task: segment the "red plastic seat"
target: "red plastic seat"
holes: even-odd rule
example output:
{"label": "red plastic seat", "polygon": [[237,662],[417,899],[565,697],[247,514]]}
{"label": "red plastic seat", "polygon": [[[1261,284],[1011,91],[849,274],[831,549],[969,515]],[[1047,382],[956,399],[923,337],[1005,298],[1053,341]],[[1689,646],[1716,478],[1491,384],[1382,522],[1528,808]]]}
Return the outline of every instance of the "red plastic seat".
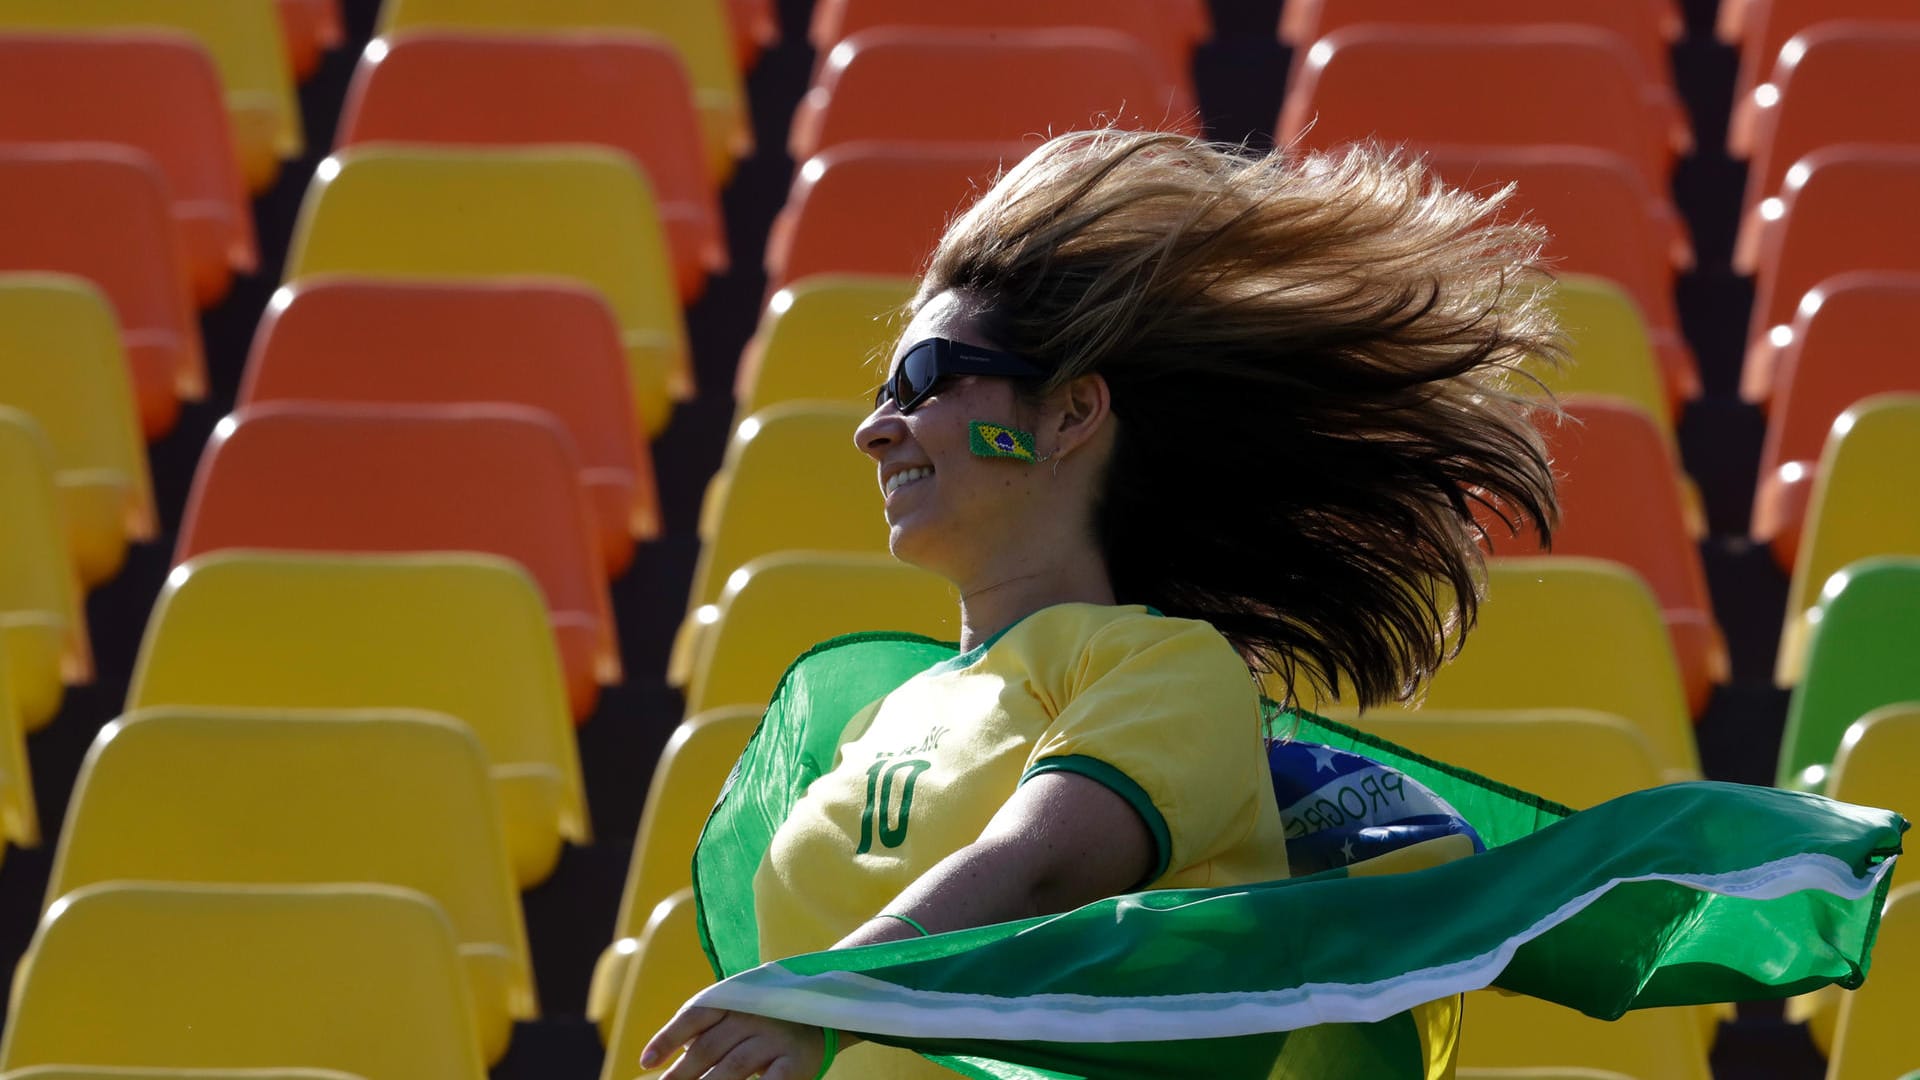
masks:
{"label": "red plastic seat", "polygon": [[178,414],[178,398],[198,399],[204,393],[205,379],[199,327],[189,288],[181,275],[176,232],[168,213],[164,180],[150,158],[126,147],[89,144],[52,147],[0,147],[0,270],[49,270],[89,279],[110,298],[118,315],[144,434],[151,440],[171,431]]}
{"label": "red plastic seat", "polygon": [[[884,27],[858,33],[837,45],[797,110],[790,129],[789,148],[796,162],[844,142],[863,140],[971,142],[1009,142],[1111,124],[1200,133],[1197,107],[1190,95],[1166,75],[1159,55],[1129,36],[1114,31],[1075,29],[1012,33]],[[980,72],[980,78],[928,78],[929,73]]]}
{"label": "red plastic seat", "polygon": [[[1279,26],[1280,41],[1297,46],[1310,43],[1322,34],[1314,31],[1319,21],[1328,17],[1324,9],[1345,7],[1347,0],[1287,0],[1282,9]],[[1683,15],[1676,0],[1640,0],[1639,5],[1649,10],[1663,40],[1670,42],[1680,40],[1685,30]],[[1574,7],[1547,9],[1552,16],[1559,17],[1564,13],[1581,21],[1596,17],[1613,17],[1606,13],[1590,13],[1586,6]],[[1438,11],[1418,10],[1408,19],[1396,19],[1392,21],[1419,21],[1460,5],[1447,5]],[[1541,22],[1542,9],[1535,5],[1527,18],[1502,20],[1508,22]],[[1348,17],[1341,25],[1356,21]],[[1632,6],[1632,0],[1620,6]],[[1366,0],[1354,0],[1362,5]]]}
{"label": "red plastic seat", "polygon": [[1846,273],[1822,282],[1803,296],[1791,325],[1791,339],[1778,350],[1774,366],[1776,386],[1762,450],[1750,532],[1755,542],[1768,542],[1780,569],[1791,573],[1821,452],[1834,421],[1854,403],[1877,394],[1896,392],[1920,393],[1920,366],[1907,342],[1920,318],[1920,272],[1862,272]]}
{"label": "red plastic seat", "polygon": [[729,29],[733,40],[736,61],[743,74],[755,67],[761,52],[779,43],[780,29],[772,0],[728,0],[726,6]]}
{"label": "red plastic seat", "polygon": [[600,296],[589,289],[559,282],[430,282],[331,277],[300,281],[278,291],[258,326],[237,405],[284,400],[432,405],[474,403],[518,404],[545,410],[562,422],[578,451],[583,482],[592,503],[608,574],[618,578],[631,564],[635,538],[656,538],[661,527],[650,450],[636,430],[617,321]]}
{"label": "red plastic seat", "polygon": [[1824,148],[1803,159],[1788,173],[1778,215],[1765,222],[1756,245],[1754,300],[1740,388],[1743,399],[1759,404],[1770,400],[1776,384],[1769,339],[1786,335],[1803,296],[1817,284],[1837,274],[1858,270],[1920,270],[1920,218],[1910,212],[1915,193],[1920,190],[1920,147],[1843,147]]}
{"label": "red plastic seat", "polygon": [[[1723,4],[1723,17],[1732,17],[1736,25],[1727,26],[1723,18],[1722,39],[1739,47],[1740,57],[1728,134],[1728,153],[1742,159],[1751,152],[1756,90],[1774,72],[1784,47],[1794,37],[1821,24],[1839,20],[1868,20],[1876,22],[1920,22],[1920,11],[1908,0],[1740,0],[1736,6],[1730,0]],[[1728,8],[1740,6],[1746,10],[1736,17]]]}
{"label": "red plastic seat", "polygon": [[1645,73],[1630,47],[1613,34],[1580,26],[1450,29],[1427,26],[1368,26],[1343,29],[1314,42],[1288,89],[1276,129],[1276,142],[1323,148],[1370,138],[1378,141],[1529,146],[1578,144],[1611,151],[1636,164],[1653,190],[1665,190],[1676,155],[1685,148],[1683,117],[1671,92]]}
{"label": "red plastic seat", "polygon": [[919,274],[948,220],[988,188],[1003,166],[1012,167],[1025,153],[1019,146],[853,143],[835,147],[806,162],[796,175],[786,203],[773,224],[764,255],[770,293],[807,276],[826,272],[910,276]]}
{"label": "red plastic seat", "polygon": [[605,574],[576,456],[560,422],[537,410],[507,406],[393,407],[279,403],[257,406],[224,419],[216,428],[196,472],[175,551],[175,565],[208,551],[235,548],[348,552],[477,551],[516,560],[538,581],[548,606],[576,718],[590,714],[600,685],[620,681],[620,664]]}
{"label": "red plastic seat", "polygon": [[252,274],[258,260],[249,198],[238,166],[217,71],[203,47],[184,34],[148,32],[74,36],[0,35],[0,143],[91,142],[121,144],[148,154],[166,179],[171,213],[179,228],[182,269],[191,280],[197,304],[209,308],[227,294],[233,272]]}
{"label": "red plastic seat", "polygon": [[344,37],[337,0],[277,0],[277,9],[285,39],[288,61],[297,79],[304,82],[317,71],[323,54],[342,44]]}
{"label": "red plastic seat", "polygon": [[624,151],[647,174],[665,227],[680,299],[689,304],[703,292],[708,274],[726,271],[727,255],[717,191],[708,176],[692,88],[685,66],[669,42],[645,35],[591,34],[504,36],[419,31],[378,40],[361,60],[342,111],[338,141],[342,147],[375,142],[483,145],[587,143]]}

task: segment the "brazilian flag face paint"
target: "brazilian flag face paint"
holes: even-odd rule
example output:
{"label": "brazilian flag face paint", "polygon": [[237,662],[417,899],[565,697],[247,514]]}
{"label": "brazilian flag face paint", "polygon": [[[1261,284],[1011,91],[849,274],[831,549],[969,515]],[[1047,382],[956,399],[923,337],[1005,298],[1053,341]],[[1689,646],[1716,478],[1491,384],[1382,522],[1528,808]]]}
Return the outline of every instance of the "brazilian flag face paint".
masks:
{"label": "brazilian flag face paint", "polygon": [[1035,436],[1031,433],[1007,426],[976,420],[970,422],[970,450],[974,455],[989,458],[1008,458],[1034,464],[1039,460],[1035,450]]}

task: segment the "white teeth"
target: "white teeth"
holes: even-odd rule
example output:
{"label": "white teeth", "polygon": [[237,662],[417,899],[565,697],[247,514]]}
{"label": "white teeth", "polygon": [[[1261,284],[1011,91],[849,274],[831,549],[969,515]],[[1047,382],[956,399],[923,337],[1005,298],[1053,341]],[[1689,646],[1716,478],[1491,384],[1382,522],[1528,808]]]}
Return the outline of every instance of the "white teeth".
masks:
{"label": "white teeth", "polygon": [[932,475],[933,471],[930,467],[918,467],[907,469],[893,475],[885,483],[883,495],[890,495],[899,488],[909,483]]}

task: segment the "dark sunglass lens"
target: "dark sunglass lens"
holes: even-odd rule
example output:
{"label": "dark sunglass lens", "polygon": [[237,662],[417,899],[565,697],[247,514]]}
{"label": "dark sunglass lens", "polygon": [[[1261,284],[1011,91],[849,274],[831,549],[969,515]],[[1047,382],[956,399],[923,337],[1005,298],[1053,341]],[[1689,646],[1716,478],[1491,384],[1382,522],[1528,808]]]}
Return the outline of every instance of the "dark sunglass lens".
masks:
{"label": "dark sunglass lens", "polygon": [[903,357],[896,375],[896,395],[904,408],[927,394],[938,375],[934,350],[930,348],[920,348],[911,351]]}

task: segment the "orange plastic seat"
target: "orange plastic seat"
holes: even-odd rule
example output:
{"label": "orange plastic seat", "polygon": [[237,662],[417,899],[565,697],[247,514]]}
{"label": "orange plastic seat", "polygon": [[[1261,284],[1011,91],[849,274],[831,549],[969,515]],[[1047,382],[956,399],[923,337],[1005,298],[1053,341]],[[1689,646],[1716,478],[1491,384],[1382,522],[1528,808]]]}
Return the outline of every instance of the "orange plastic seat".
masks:
{"label": "orange plastic seat", "polygon": [[418,31],[376,40],[361,60],[341,114],[339,146],[376,142],[482,145],[597,143],[625,152],[647,174],[666,233],[681,301],[689,304],[703,292],[707,274],[726,271],[727,256],[718,196],[707,172],[692,88],[685,66],[669,42],[646,35],[507,36]]}
{"label": "orange plastic seat", "polygon": [[205,377],[199,328],[188,287],[180,275],[175,231],[168,217],[164,180],[148,157],[128,148],[90,144],[70,147],[0,147],[0,270],[45,270],[63,272],[90,280],[106,293],[116,309],[130,365],[143,430],[150,440],[170,431],[178,415],[178,397],[197,399],[204,394]]}
{"label": "orange plastic seat", "polygon": [[1767,401],[1776,382],[1768,339],[1784,340],[1803,296],[1819,283],[1839,273],[1860,270],[1920,270],[1920,219],[1906,211],[1920,185],[1920,147],[1846,147],[1825,148],[1803,159],[1787,176],[1778,218],[1767,222],[1760,236],[1754,274],[1754,293],[1746,359],[1739,390],[1747,402]]}
{"label": "orange plastic seat", "polygon": [[233,273],[253,274],[258,262],[251,206],[235,153],[217,71],[204,48],[186,34],[147,32],[126,35],[0,36],[0,143],[93,142],[122,144],[148,154],[166,179],[171,215],[179,227],[181,265],[201,306],[210,307],[226,295]]}
{"label": "orange plastic seat", "polygon": [[[1610,560],[1627,566],[1644,580],[1658,602],[1677,659],[1690,713],[1697,718],[1704,712],[1714,686],[1725,682],[1731,672],[1723,636],[1715,619],[1701,559],[1687,525],[1679,462],[1660,423],[1629,402],[1602,397],[1572,396],[1562,401],[1568,418],[1540,424],[1556,472],[1562,517],[1554,536],[1552,554]],[[1489,535],[1493,554],[1538,554],[1538,537],[1529,527],[1516,537],[1483,508],[1479,519]]]}
{"label": "orange plastic seat", "polygon": [[913,145],[862,142],[837,146],[806,162],[797,172],[786,202],[772,225],[764,256],[770,293],[807,276],[826,273],[917,276],[949,220],[990,186],[996,176],[1023,156],[1020,147],[1004,144]]}
{"label": "orange plastic seat", "polygon": [[1610,150],[1635,163],[1653,190],[1664,190],[1677,153],[1686,149],[1681,114],[1671,92],[1646,75],[1629,45],[1604,31],[1578,26],[1448,29],[1429,26],[1368,26],[1343,29],[1314,42],[1287,90],[1274,141],[1323,148],[1369,138],[1391,142],[1515,145],[1580,145]]}
{"label": "orange plastic seat", "polygon": [[748,72],[756,65],[761,52],[779,43],[780,29],[772,0],[728,0],[726,7],[727,20],[737,65],[742,73]]}
{"label": "orange plastic seat", "polygon": [[475,551],[514,559],[538,581],[547,602],[576,718],[590,713],[597,686],[620,681],[620,665],[606,580],[575,455],[558,421],[533,409],[500,406],[420,407],[329,406],[283,403],[256,406],[221,421],[201,458],[180,530],[175,565],[204,552],[230,548],[348,552]]}
{"label": "orange plastic seat", "polygon": [[[1108,30],[1065,29],[1016,33],[883,27],[865,31],[837,44],[797,109],[790,128],[789,149],[796,162],[848,141],[868,139],[956,142],[1005,142],[1111,124],[1201,133],[1193,97],[1165,73],[1160,56],[1128,35]],[[982,78],[928,78],[929,73],[982,73]]]}
{"label": "orange plastic seat", "polygon": [[1507,204],[1509,216],[1527,215],[1552,233],[1547,252],[1557,270],[1589,274],[1613,280],[1632,296],[1645,316],[1666,389],[1671,418],[1676,420],[1684,404],[1700,397],[1701,384],[1696,362],[1682,334],[1674,290],[1677,269],[1691,265],[1690,246],[1670,202],[1615,153],[1565,145],[1534,148],[1442,145],[1417,148],[1449,184],[1488,193],[1511,182],[1517,185]]}
{"label": "orange plastic seat", "polygon": [[614,316],[596,292],[560,282],[430,282],[328,277],[298,282],[279,291],[260,321],[238,397],[238,405],[284,400],[433,405],[476,403],[518,404],[544,410],[562,422],[578,452],[583,483],[594,509],[600,543],[609,576],[618,577],[630,565],[635,539],[659,536],[660,522],[650,449],[637,432],[628,402],[628,377]]}
{"label": "orange plastic seat", "polygon": [[1819,458],[1834,421],[1852,404],[1873,395],[1894,392],[1920,393],[1920,369],[1905,342],[1920,315],[1920,273],[1865,272],[1842,274],[1819,284],[1802,298],[1785,345],[1778,349],[1774,366],[1776,383],[1763,444],[1750,533],[1754,541],[1770,543],[1777,565],[1791,573]]}
{"label": "orange plastic seat", "polygon": [[[1740,54],[1728,134],[1728,153],[1739,159],[1751,153],[1756,107],[1755,90],[1770,78],[1789,40],[1817,25],[1842,20],[1870,20],[1878,22],[1920,21],[1920,12],[1907,0],[1723,0],[1722,40],[1738,46]],[[1735,27],[1724,26],[1725,19],[1737,8],[1745,8]],[[1870,107],[1881,103],[1861,101]]]}
{"label": "orange plastic seat", "polygon": [[[1337,18],[1348,5],[1348,0],[1288,0],[1281,10],[1278,35],[1282,42],[1294,45],[1309,44],[1326,31],[1315,32],[1321,21],[1329,17],[1325,10],[1330,6],[1338,10],[1331,14]],[[1678,41],[1684,34],[1684,21],[1677,0],[1628,0],[1627,7],[1636,2],[1650,10],[1662,41]],[[1450,5],[1441,11],[1417,9],[1404,16],[1396,15],[1392,22],[1418,21],[1450,12],[1461,5]],[[1565,11],[1568,17],[1584,20],[1596,17],[1612,17],[1569,6],[1561,9],[1551,9],[1556,18]],[[1541,9],[1536,6],[1529,9],[1526,18],[1500,20],[1509,23],[1542,22]],[[1352,7],[1370,8],[1367,0],[1352,0]],[[1358,20],[1346,17],[1341,26]],[[1471,18],[1474,12],[1463,12]]]}
{"label": "orange plastic seat", "polygon": [[1747,144],[1751,152],[1734,266],[1743,272],[1752,272],[1763,216],[1776,207],[1762,203],[1780,191],[1792,165],[1819,148],[1843,144],[1920,145],[1920,111],[1912,107],[1920,98],[1920,11],[1907,4],[1911,16],[1907,23],[1826,22],[1795,36],[1781,52],[1767,83],[1755,89],[1747,101]]}
{"label": "orange plastic seat", "polygon": [[288,61],[296,78],[303,82],[317,71],[323,54],[340,45],[344,37],[336,0],[277,0],[277,11],[286,42]]}

